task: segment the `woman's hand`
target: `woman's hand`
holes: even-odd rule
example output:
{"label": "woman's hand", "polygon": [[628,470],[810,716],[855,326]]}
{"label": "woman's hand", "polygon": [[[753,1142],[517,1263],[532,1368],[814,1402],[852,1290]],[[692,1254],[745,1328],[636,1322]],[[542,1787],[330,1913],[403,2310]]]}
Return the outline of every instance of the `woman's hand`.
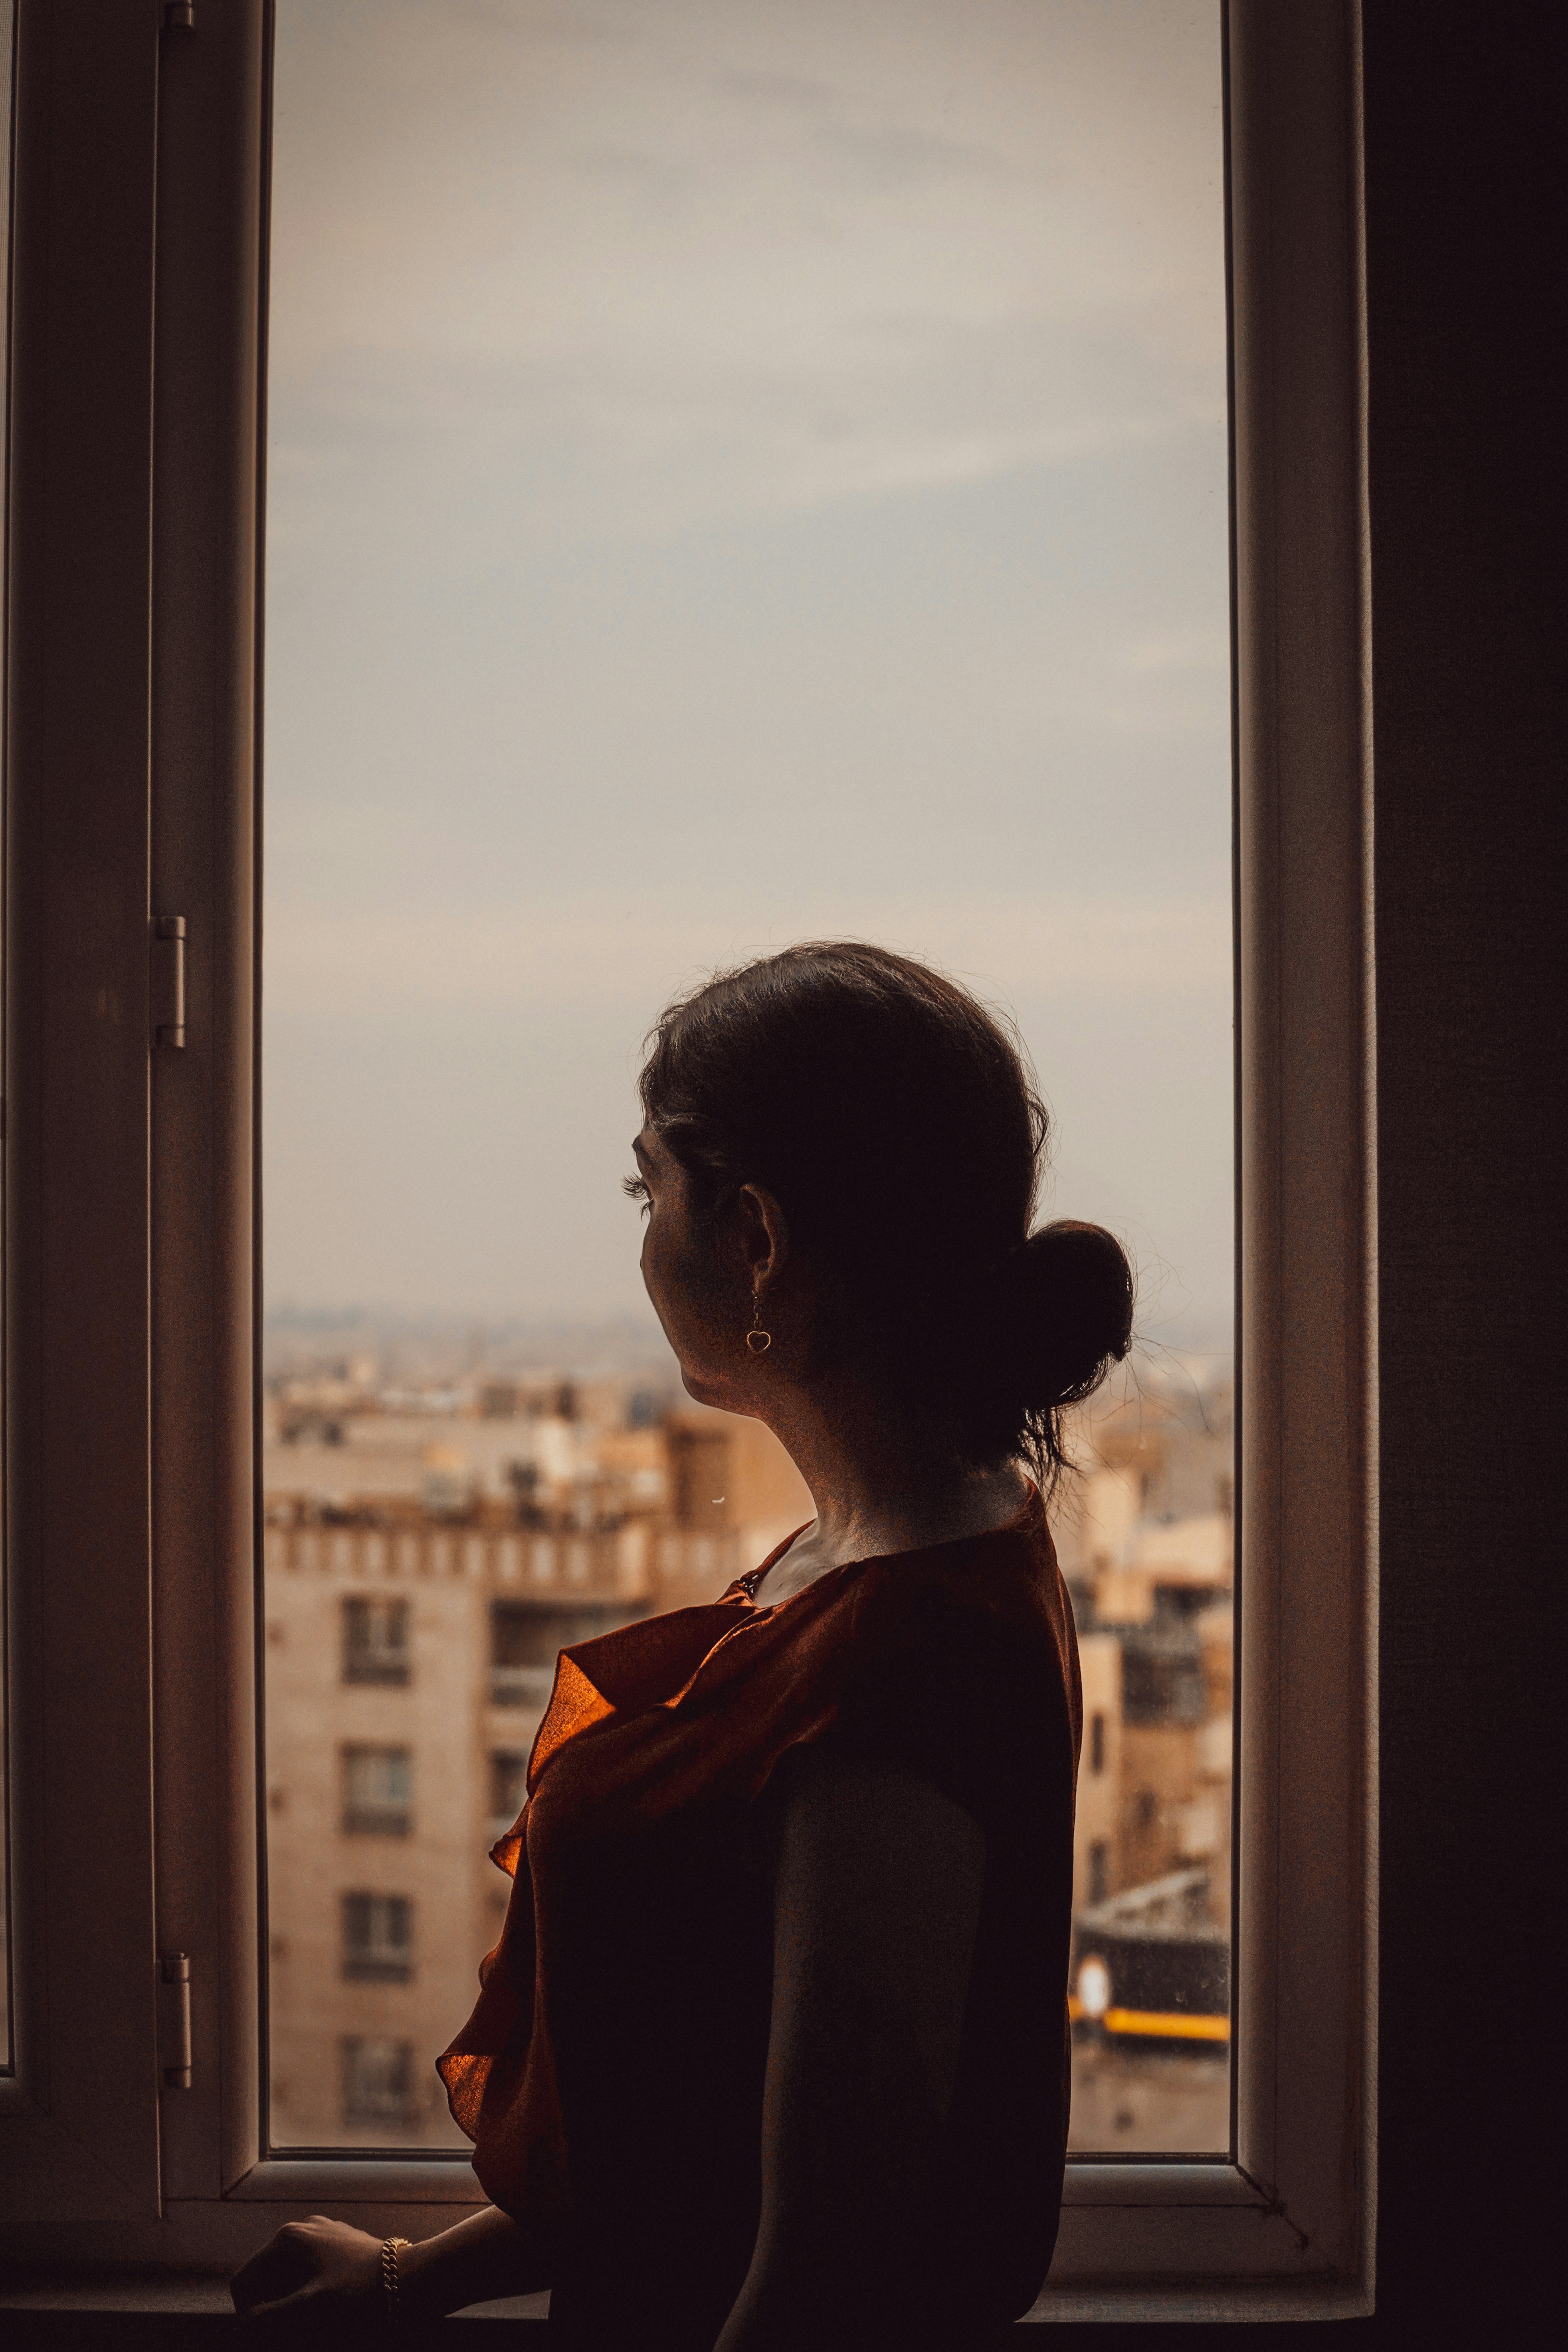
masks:
{"label": "woman's hand", "polygon": [[286,2311],[305,2319],[377,2318],[383,2293],[382,2241],[347,2223],[315,2215],[306,2221],[288,2223],[234,2275],[230,2289],[237,2313],[268,2318]]}
{"label": "woman's hand", "polygon": [[[338,2330],[363,2320],[378,2326],[385,2317],[381,2239],[322,2216],[288,2224],[234,2276],[230,2292],[240,2314],[268,2318],[280,2312],[305,2323],[320,2321]],[[487,2205],[450,2227],[399,2250],[396,2291],[400,2315],[412,2319],[447,2314],[478,2302],[535,2293],[551,2285],[552,2251],[500,2209]]]}

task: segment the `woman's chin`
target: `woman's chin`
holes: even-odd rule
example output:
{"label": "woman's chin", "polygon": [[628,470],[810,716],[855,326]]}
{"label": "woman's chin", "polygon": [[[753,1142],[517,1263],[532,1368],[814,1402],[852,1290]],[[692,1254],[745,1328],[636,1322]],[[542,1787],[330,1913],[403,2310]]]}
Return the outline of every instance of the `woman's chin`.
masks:
{"label": "woman's chin", "polygon": [[706,1373],[700,1367],[682,1365],[680,1370],[682,1383],[689,1396],[699,1402],[722,1409],[734,1409],[727,1393],[727,1384],[721,1376]]}

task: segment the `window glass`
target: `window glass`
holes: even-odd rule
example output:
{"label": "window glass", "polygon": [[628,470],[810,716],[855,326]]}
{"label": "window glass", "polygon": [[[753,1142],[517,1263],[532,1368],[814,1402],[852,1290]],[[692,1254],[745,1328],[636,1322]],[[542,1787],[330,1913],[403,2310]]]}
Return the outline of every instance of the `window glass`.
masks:
{"label": "window glass", "polygon": [[[12,2063],[10,1948],[8,1768],[8,1676],[5,1543],[5,1508],[4,1447],[0,1445],[0,2072],[9,2071]],[[4,274],[0,291],[9,289],[12,93],[15,39],[14,0],[0,0],[0,268]],[[7,292],[0,317],[0,448],[8,448],[9,302]],[[0,1253],[4,1247],[5,1217],[3,1158],[0,1154]],[[5,544],[4,487],[0,487],[0,551]],[[0,697],[3,700],[4,680],[0,671]],[[0,723],[0,744],[5,730]]]}
{"label": "window glass", "polygon": [[416,2123],[415,2053],[410,2042],[345,2036],[342,2043],[342,2108],[346,2123],[372,2126],[392,2126],[401,2131]]}
{"label": "window glass", "polygon": [[1057,1542],[1077,1617],[1086,1720],[1076,1821],[1076,1899],[1071,2002],[1076,2040],[1072,2129],[1079,2149],[1194,2152],[1228,2147],[1233,1675],[1233,1435],[1229,1382],[1222,1366],[1194,1367],[1184,1379],[1157,1360],[1118,1382],[1084,1414],[1078,1450],[1082,1469],[1057,1514]]}
{"label": "window glass", "polygon": [[412,1754],[406,1747],[386,1748],[350,1745],[343,1749],[343,1831],[345,1835],[407,1836],[412,1826]]}
{"label": "window glass", "polygon": [[776,3],[279,0],[269,334],[265,1034],[267,1721],[272,2144],[456,2146],[431,2063],[466,2016],[507,1888],[486,1850],[511,1821],[559,1647],[648,1611],[710,1597],[810,1515],[809,1497],[765,1430],[687,1407],[639,1288],[636,1214],[624,1202],[638,1040],[665,997],[713,966],[805,936],[864,936],[935,959],[1016,1016],[1054,1114],[1053,1213],[1111,1223],[1140,1259],[1142,1353],[1083,1418],[1057,1529],[1080,1630],[1085,1704],[1073,1974],[1076,2147],[1205,2152],[1228,2147],[1232,1083],[1226,381],[1219,14],[1160,0]]}
{"label": "window glass", "polygon": [[[342,1601],[342,1681],[402,1685],[409,1681],[411,1672],[408,1642],[408,1603],[401,1598],[353,1596]],[[288,1523],[277,1513],[274,1523]]]}
{"label": "window glass", "polygon": [[414,1975],[413,1901],[406,1895],[356,1891],[344,1894],[342,1899],[342,1974],[348,1979],[406,1984]]}

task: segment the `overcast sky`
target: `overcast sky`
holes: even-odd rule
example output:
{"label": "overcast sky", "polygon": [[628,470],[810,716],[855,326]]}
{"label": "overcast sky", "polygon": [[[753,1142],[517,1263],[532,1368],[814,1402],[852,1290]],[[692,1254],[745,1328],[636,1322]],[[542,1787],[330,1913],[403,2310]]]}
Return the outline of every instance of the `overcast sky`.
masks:
{"label": "overcast sky", "polygon": [[1224,1331],[1231,1269],[1229,822],[1219,9],[1140,0],[279,0],[270,346],[266,793],[266,1292],[272,1302],[589,1318],[638,1304],[637,1212],[622,1199],[639,1039],[666,995],[709,967],[806,935],[857,934],[932,957],[1016,1013],[1057,1118],[1055,1212],[1100,1217],[1136,1246],[1152,1337],[1199,1345]]}

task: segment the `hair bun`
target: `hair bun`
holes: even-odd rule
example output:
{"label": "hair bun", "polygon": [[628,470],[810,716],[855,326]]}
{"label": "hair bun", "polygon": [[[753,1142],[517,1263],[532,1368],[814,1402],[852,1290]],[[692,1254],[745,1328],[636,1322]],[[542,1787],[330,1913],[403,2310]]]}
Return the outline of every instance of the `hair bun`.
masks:
{"label": "hair bun", "polygon": [[1134,1308],[1134,1281],[1129,1259],[1116,1237],[1098,1224],[1058,1219],[1032,1234],[1025,1245],[1026,1303],[1038,1390],[1036,1410],[1050,1410],[1081,1401],[1095,1389],[1113,1362],[1123,1360],[1131,1345]]}

